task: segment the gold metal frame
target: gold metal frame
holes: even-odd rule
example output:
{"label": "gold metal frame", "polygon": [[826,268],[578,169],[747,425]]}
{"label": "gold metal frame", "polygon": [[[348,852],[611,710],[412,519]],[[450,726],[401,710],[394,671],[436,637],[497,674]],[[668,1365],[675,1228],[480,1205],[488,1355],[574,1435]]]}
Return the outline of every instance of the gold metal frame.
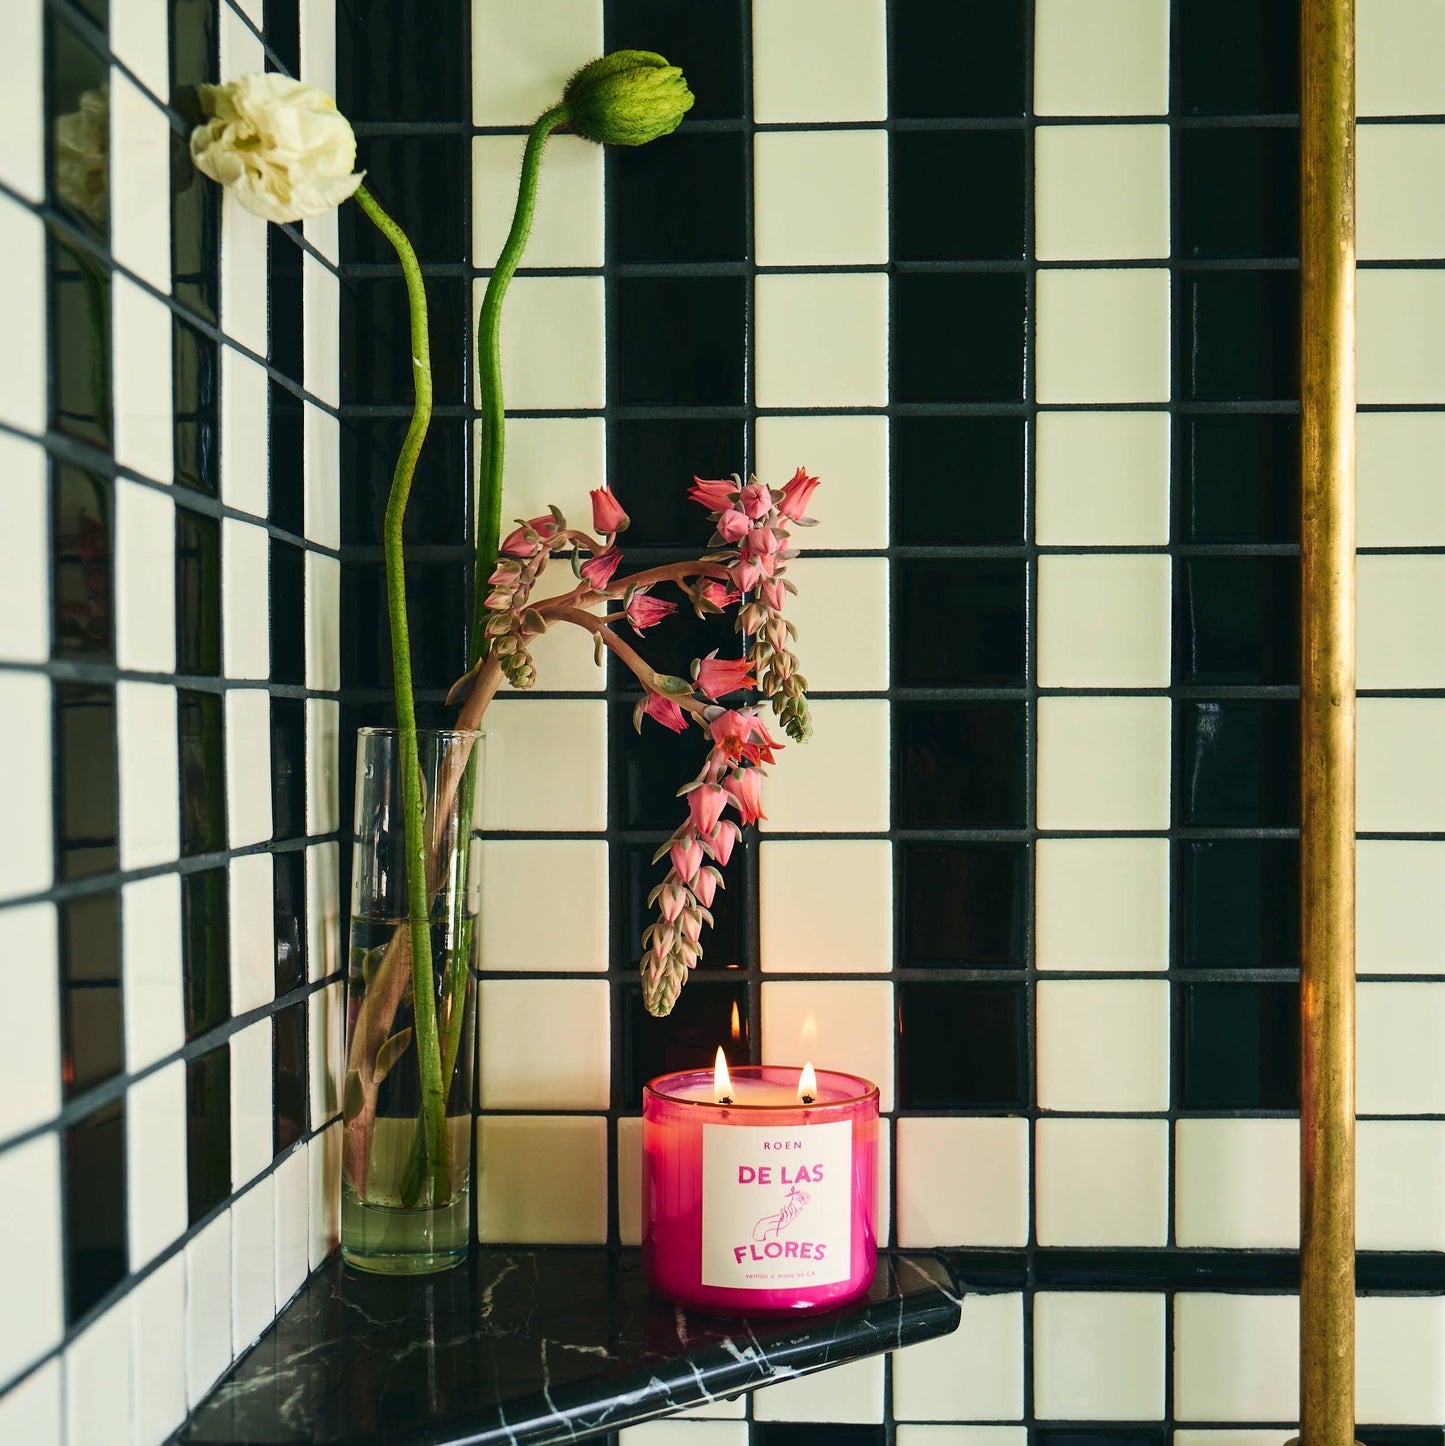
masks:
{"label": "gold metal frame", "polygon": [[1301,570],[1302,929],[1301,1070],[1300,1438],[1304,1446],[1350,1446],[1354,1439],[1355,1265],[1355,61],[1354,0],[1304,0],[1301,9],[1301,393],[1302,431]]}

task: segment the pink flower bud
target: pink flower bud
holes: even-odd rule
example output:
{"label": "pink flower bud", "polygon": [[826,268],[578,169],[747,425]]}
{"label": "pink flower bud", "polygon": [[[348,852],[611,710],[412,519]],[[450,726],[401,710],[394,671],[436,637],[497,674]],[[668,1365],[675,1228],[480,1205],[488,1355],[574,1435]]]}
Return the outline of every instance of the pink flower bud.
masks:
{"label": "pink flower bud", "polygon": [[754,481],[743,488],[738,497],[738,505],[751,519],[756,520],[765,516],[773,507],[771,492],[767,487]]}
{"label": "pink flower bud", "polygon": [[720,821],[717,827],[707,841],[709,849],[715,861],[722,867],[726,867],[730,859],[734,846],[740,837],[740,830],[737,825],[725,819]]}
{"label": "pink flower bud", "polygon": [[761,776],[755,768],[746,768],[740,772],[731,774],[723,780],[722,786],[731,796],[737,805],[742,824],[747,825],[767,816],[761,812]]}
{"label": "pink flower bud", "polygon": [[594,591],[604,591],[621,562],[623,556],[616,547],[609,547],[604,551],[595,555],[580,567],[580,575]]}
{"label": "pink flower bud", "polygon": [[589,494],[592,502],[594,530],[601,534],[613,534],[627,527],[630,519],[609,489],[592,489]]}
{"label": "pink flower bud", "polygon": [[688,496],[711,512],[720,512],[730,507],[738,489],[731,480],[710,481],[694,477],[694,486],[689,489]]}
{"label": "pink flower bud", "polygon": [[626,615],[629,623],[639,633],[661,621],[676,611],[676,604],[655,598],[643,589],[634,592],[627,602]]}
{"label": "pink flower bud", "polygon": [[727,795],[723,788],[713,784],[704,784],[691,790],[687,796],[690,815],[697,830],[703,834],[710,834],[716,825],[727,802]]}
{"label": "pink flower bud", "polygon": [[718,659],[716,649],[705,658],[694,664],[694,680],[699,690],[710,699],[715,699],[726,694],[749,687],[754,681],[751,662],[746,659]]}
{"label": "pink flower bud", "polygon": [[701,845],[695,833],[690,830],[682,837],[673,841],[670,851],[670,855],[673,867],[682,883],[689,882],[697,872],[702,863],[703,853]]}
{"label": "pink flower bud", "polygon": [[804,468],[799,467],[790,481],[784,486],[778,505],[778,510],[786,517],[796,520],[804,516],[812,494],[819,484],[819,478],[807,476]]}
{"label": "pink flower bud", "polygon": [[741,593],[750,592],[763,577],[763,569],[758,561],[744,554],[730,569],[730,577],[736,589]]}
{"label": "pink flower bud", "polygon": [[760,584],[759,593],[760,599],[765,607],[774,612],[781,612],[784,607],[786,593],[783,583],[776,579],[770,579]]}
{"label": "pink flower bud", "polygon": [[741,596],[739,592],[726,586],[718,581],[711,581],[704,586],[701,591],[701,597],[720,608],[725,608],[738,602]]}
{"label": "pink flower bud", "polygon": [[658,899],[660,918],[669,923],[675,922],[682,910],[685,899],[684,888],[675,880],[670,878],[664,885]]}
{"label": "pink flower bud", "polygon": [[715,894],[721,880],[718,871],[711,867],[705,867],[700,870],[690,886],[699,903],[705,908],[711,908]]}
{"label": "pink flower bud", "polygon": [[685,731],[688,726],[687,718],[676,701],[660,693],[650,692],[643,708],[643,712],[670,730],[677,733]]}
{"label": "pink flower bud", "polygon": [[748,535],[752,525],[746,514],[735,509],[727,509],[717,520],[717,532],[724,542],[730,544],[736,543]]}

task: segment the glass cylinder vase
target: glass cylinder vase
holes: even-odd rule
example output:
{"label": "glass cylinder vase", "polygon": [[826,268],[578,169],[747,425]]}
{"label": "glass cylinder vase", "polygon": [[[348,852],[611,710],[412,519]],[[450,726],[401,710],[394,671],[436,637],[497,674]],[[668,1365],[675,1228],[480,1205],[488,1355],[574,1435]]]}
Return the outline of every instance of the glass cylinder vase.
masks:
{"label": "glass cylinder vase", "polygon": [[423,936],[430,960],[417,964],[404,823],[403,752],[396,729],[365,729],[358,732],[349,946],[341,1233],[342,1257],[357,1268],[385,1274],[424,1274],[448,1268],[465,1257],[469,1245],[474,1009],[473,956],[478,883],[469,862],[481,735],[473,731],[418,731],[428,922]]}

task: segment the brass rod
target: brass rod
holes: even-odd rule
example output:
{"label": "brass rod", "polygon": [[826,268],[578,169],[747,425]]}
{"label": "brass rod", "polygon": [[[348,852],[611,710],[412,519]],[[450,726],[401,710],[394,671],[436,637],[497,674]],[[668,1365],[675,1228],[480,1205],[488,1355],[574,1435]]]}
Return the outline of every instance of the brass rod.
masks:
{"label": "brass rod", "polygon": [[1301,757],[1302,799],[1300,1436],[1303,1446],[1350,1446],[1354,1439],[1355,1270],[1355,392],[1355,0],[1304,0],[1301,9],[1301,391],[1302,433],[1301,570]]}

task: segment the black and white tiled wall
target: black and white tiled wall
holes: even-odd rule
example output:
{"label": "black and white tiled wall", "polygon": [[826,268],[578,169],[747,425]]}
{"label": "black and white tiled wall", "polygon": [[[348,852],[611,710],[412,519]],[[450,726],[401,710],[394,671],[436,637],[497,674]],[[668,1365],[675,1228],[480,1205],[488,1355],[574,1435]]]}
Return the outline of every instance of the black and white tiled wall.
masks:
{"label": "black and white tiled wall", "polygon": [[186,148],[197,83],[267,66],[335,86],[335,7],[307,0],[81,0],[13,0],[4,7],[0,135],[0,307],[7,339],[0,375],[0,732],[9,766],[0,857],[0,953],[7,1019],[0,1060],[0,1441],[37,1446],[148,1446],[164,1439],[332,1247],[337,1200],[334,1068],[339,1047],[338,944],[339,287],[336,225],[267,230],[192,171]]}

